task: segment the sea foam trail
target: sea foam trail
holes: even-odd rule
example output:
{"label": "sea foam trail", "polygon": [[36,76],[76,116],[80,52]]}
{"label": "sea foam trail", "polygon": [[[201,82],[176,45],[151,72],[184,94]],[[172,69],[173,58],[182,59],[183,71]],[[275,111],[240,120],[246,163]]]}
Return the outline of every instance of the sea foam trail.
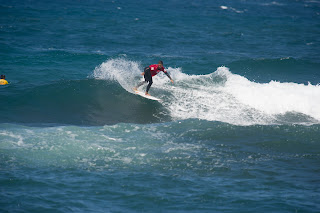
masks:
{"label": "sea foam trail", "polygon": [[[281,83],[276,81],[272,81],[268,83],[259,83],[253,82],[240,75],[234,74],[226,67],[220,67],[215,71],[206,75],[190,75],[183,73],[181,68],[173,68],[169,67],[167,70],[175,81],[173,85],[165,75],[161,73],[154,77],[154,82],[150,92],[155,96],[160,97],[163,101],[159,102],[170,112],[172,118],[177,119],[188,119],[192,118],[213,121],[219,121],[237,125],[274,124],[287,124],[293,123],[310,124],[319,123],[320,119],[320,85],[306,85],[294,83]],[[137,62],[129,61],[125,59],[110,59],[95,69],[94,74],[94,78],[117,81],[127,92],[132,92],[132,87],[138,82],[143,79],[140,75],[142,69]]]}

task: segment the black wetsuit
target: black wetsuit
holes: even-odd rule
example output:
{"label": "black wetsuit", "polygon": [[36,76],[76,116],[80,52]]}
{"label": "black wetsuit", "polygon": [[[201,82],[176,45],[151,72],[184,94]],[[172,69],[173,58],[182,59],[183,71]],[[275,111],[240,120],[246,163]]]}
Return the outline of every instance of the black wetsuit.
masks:
{"label": "black wetsuit", "polygon": [[152,76],[150,70],[149,66],[148,68],[147,66],[144,70],[144,78],[146,82],[150,82],[149,83],[147,87],[146,92],[148,92],[150,88],[153,83]]}

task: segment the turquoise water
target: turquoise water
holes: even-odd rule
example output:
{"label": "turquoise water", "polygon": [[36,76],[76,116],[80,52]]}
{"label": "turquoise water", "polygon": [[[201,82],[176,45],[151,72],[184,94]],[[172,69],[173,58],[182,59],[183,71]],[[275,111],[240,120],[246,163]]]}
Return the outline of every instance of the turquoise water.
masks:
{"label": "turquoise water", "polygon": [[[320,212],[320,107],[320,56],[320,1],[263,0],[259,1],[116,1],[0,1],[0,73],[6,75],[9,85],[0,87],[1,102],[0,109],[0,212]],[[150,93],[162,100],[158,102],[136,96],[131,90],[142,78],[140,74],[144,67],[157,62],[161,59],[174,81],[173,85],[163,73],[154,77]]]}

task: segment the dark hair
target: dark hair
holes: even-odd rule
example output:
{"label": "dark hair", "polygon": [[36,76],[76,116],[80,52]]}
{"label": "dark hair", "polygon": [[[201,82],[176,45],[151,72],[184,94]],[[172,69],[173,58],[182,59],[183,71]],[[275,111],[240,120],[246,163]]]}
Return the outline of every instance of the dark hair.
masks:
{"label": "dark hair", "polygon": [[1,79],[5,79],[5,75],[1,75]]}
{"label": "dark hair", "polygon": [[158,63],[163,65],[163,61],[161,60],[160,59]]}

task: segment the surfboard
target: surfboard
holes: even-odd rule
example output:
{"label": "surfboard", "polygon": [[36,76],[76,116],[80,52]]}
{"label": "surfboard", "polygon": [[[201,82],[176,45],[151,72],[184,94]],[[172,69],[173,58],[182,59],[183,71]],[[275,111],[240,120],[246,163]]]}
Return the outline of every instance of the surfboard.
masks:
{"label": "surfboard", "polygon": [[145,93],[137,90],[134,90],[134,91],[136,94],[148,99],[152,100],[161,101],[161,99],[155,97],[150,95],[145,95]]}

